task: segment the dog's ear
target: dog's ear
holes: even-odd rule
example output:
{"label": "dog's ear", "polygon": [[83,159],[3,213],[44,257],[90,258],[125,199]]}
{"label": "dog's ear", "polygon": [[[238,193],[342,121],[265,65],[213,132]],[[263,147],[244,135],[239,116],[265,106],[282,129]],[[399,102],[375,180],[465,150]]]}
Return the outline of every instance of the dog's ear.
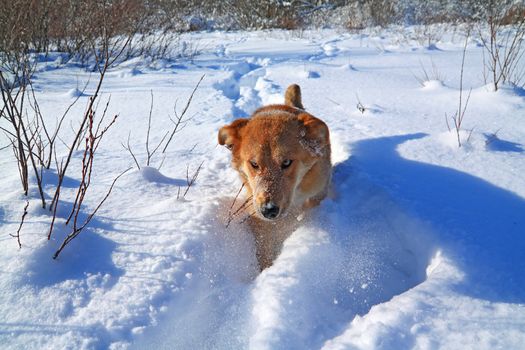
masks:
{"label": "dog's ear", "polygon": [[320,156],[324,155],[324,148],[330,144],[329,131],[328,127],[323,121],[308,114],[304,113],[298,116],[298,120],[300,121],[302,129],[301,135],[302,139],[302,143],[309,151],[315,155]]}
{"label": "dog's ear", "polygon": [[219,130],[218,137],[218,141],[220,145],[225,145],[228,149],[232,150],[236,144],[240,141],[240,130],[248,123],[248,119],[237,119],[229,125],[223,127]]}

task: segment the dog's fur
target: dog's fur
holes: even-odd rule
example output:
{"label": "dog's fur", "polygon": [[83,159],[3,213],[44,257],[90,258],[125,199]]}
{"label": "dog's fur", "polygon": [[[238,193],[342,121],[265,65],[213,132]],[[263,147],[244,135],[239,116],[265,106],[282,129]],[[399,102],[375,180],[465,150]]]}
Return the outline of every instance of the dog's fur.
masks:
{"label": "dog's fur", "polygon": [[304,111],[301,99],[300,86],[293,84],[285,91],[285,105],[271,105],[260,108],[248,119],[238,119],[219,130],[218,138],[219,144],[224,145],[232,151],[232,166],[238,171],[246,189],[248,196],[252,196],[253,213],[249,222],[255,236],[258,262],[261,270],[271,265],[288,233],[290,226],[295,226],[297,222],[296,217],[305,210],[319,204],[327,194],[331,177],[331,153],[329,131],[327,125],[319,119]]}

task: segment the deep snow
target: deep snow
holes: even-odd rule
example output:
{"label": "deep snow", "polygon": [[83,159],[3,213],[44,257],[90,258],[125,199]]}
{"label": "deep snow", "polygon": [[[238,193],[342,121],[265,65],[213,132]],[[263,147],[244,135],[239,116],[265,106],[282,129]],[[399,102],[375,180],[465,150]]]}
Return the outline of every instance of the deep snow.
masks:
{"label": "deep snow", "polygon": [[[56,262],[50,258],[66,233],[62,218],[51,242],[45,240],[49,214],[40,208],[33,188],[30,213],[22,232],[22,250],[9,235],[16,230],[25,201],[19,190],[17,170],[9,149],[0,151],[0,239],[4,247],[0,256],[0,344],[7,349],[188,349],[435,349],[520,349],[525,343],[525,91],[507,86],[494,93],[482,78],[482,49],[474,39],[469,41],[464,85],[473,90],[465,118],[465,146],[458,148],[444,121],[457,107],[460,66],[464,36],[452,30],[429,49],[408,38],[411,28],[379,32],[343,33],[328,30],[296,33],[280,31],[188,34],[183,38],[198,43],[202,51],[191,60],[157,61],[131,59],[109,72],[103,87],[104,99],[111,97],[110,112],[120,114],[117,123],[103,143],[95,160],[96,172],[85,214],[94,207],[117,174],[134,163],[122,146],[128,138],[142,166],[145,162],[145,141],[151,90],[154,96],[152,144],[156,144],[170,127],[175,103],[179,112],[201,75],[206,75],[188,111],[192,118],[176,136],[165,156],[157,155],[152,166],[124,174],[89,228],[70,245]],[[217,129],[236,118],[246,116],[263,104],[282,102],[285,88],[292,83],[301,84],[305,109],[326,121],[331,131],[334,169],[333,194],[304,218],[300,227],[289,237],[274,265],[258,276],[252,239],[240,216],[226,228],[228,209],[240,185],[237,174],[229,167],[229,152],[216,144]],[[43,114],[52,125],[74,99],[80,97],[71,114],[73,125],[93,90],[96,78],[73,65],[59,66],[52,59],[40,67],[34,83]],[[179,187],[185,187],[187,165],[191,174],[204,161],[204,166],[185,199],[176,199]],[[442,80],[418,84],[422,65],[430,69],[433,61]],[[72,198],[78,178],[73,170],[66,182],[63,209]],[[51,193],[54,173],[46,173],[47,193]],[[356,107],[359,99],[366,109],[362,114]]]}

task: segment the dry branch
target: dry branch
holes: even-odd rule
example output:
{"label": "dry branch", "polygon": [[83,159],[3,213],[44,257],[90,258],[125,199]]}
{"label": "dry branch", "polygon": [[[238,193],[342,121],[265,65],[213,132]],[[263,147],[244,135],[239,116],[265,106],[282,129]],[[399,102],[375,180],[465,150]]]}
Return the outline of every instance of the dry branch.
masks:
{"label": "dry branch", "polygon": [[121,144],[123,148],[129,152],[133,159],[136,165],[138,170],[142,169],[141,168],[139,163],[134,153],[130,144],[131,130],[128,135],[127,141],[127,145],[124,145],[122,142]]}
{"label": "dry branch", "polygon": [[[458,147],[462,146],[461,142],[460,133],[465,114],[467,109],[471,94],[472,88],[470,89],[466,100],[463,106],[463,77],[466,52],[469,37],[468,32],[465,39],[465,43],[463,48],[461,68],[460,75],[459,102],[457,110],[452,117],[454,124],[456,135],[457,137]],[[470,140],[470,134],[469,137]]]}
{"label": "dry branch", "polygon": [[20,250],[22,247],[20,237],[20,232],[23,226],[25,219],[25,218],[28,213],[27,208],[28,210],[29,205],[29,201],[27,200],[26,199],[26,204],[24,208],[20,223],[18,228],[16,234],[10,234],[11,236],[17,238],[17,242]]}
{"label": "dry branch", "polygon": [[253,205],[253,201],[252,200],[253,196],[249,196],[236,210],[232,212],[233,206],[230,209],[227,221],[226,226],[228,228],[232,221],[247,209],[248,209]]}
{"label": "dry branch", "polygon": [[151,101],[148,119],[148,125],[145,145],[147,156],[147,158],[146,165],[149,166],[153,157],[157,151],[163,143],[168,135],[169,135],[169,131],[166,132],[157,145],[153,150],[150,150],[150,137],[151,125],[153,108],[154,102],[154,98],[153,91],[150,91],[151,97]]}
{"label": "dry branch", "polygon": [[102,199],[94,210],[86,219],[82,225],[73,228],[72,232],[66,236],[58,250],[53,254],[53,259],[57,259],[60,254],[67,245],[81,233],[84,228],[88,225],[97,212],[110,195],[112,191],[114,186],[118,179],[132,168],[128,168],[117,176],[113,181],[105,196]]}
{"label": "dry branch", "polygon": [[205,75],[202,75],[198,82],[194,88],[187,101],[185,106],[182,111],[180,115],[178,115],[175,107],[175,116],[176,120],[174,122],[175,125],[171,133],[169,138],[164,147],[162,151],[162,153],[164,153],[171,142],[175,134],[180,128],[184,126],[184,124],[190,119],[184,119],[186,113],[191,103],[193,97],[195,93],[203,79],[204,79]]}
{"label": "dry branch", "polygon": [[96,129],[94,129],[94,113],[89,114],[88,135],[85,140],[85,147],[82,159],[82,175],[75,200],[71,211],[65,224],[68,225],[71,219],[74,218],[73,225],[74,230],[76,230],[78,218],[83,201],[91,183],[91,178],[95,154],[100,142],[107,131],[115,122],[117,118],[116,114],[112,121],[102,130],[99,129],[104,119],[104,114],[98,123]]}
{"label": "dry branch", "polygon": [[185,191],[182,196],[184,199],[188,192],[195,182],[201,170],[204,163],[204,161],[200,163],[200,164],[191,177],[189,175],[189,164],[187,167],[186,176],[187,182],[187,186]]}

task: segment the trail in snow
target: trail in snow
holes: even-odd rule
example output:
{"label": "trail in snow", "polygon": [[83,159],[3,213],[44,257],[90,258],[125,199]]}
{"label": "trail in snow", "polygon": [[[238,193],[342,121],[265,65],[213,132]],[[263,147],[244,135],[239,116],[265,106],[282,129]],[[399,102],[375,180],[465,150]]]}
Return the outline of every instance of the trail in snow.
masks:
{"label": "trail in snow", "polygon": [[[193,287],[188,289],[187,295],[182,294],[168,309],[174,311],[162,317],[159,327],[149,332],[135,345],[137,349],[153,345],[163,349],[193,346],[201,348],[244,348],[248,346],[259,349],[318,347],[339,333],[344,325],[356,315],[366,314],[373,305],[386,301],[421,282],[426,278],[426,270],[434,251],[425,225],[409,217],[397,208],[382,191],[353,174],[348,161],[336,165],[334,180],[336,198],[326,200],[285,243],[281,254],[273,266],[256,278],[253,244],[247,228],[239,224],[226,229],[224,216],[231,200],[222,200],[212,210],[208,221],[213,233],[202,259],[199,271],[192,275]],[[217,216],[224,220],[217,223]]]}

